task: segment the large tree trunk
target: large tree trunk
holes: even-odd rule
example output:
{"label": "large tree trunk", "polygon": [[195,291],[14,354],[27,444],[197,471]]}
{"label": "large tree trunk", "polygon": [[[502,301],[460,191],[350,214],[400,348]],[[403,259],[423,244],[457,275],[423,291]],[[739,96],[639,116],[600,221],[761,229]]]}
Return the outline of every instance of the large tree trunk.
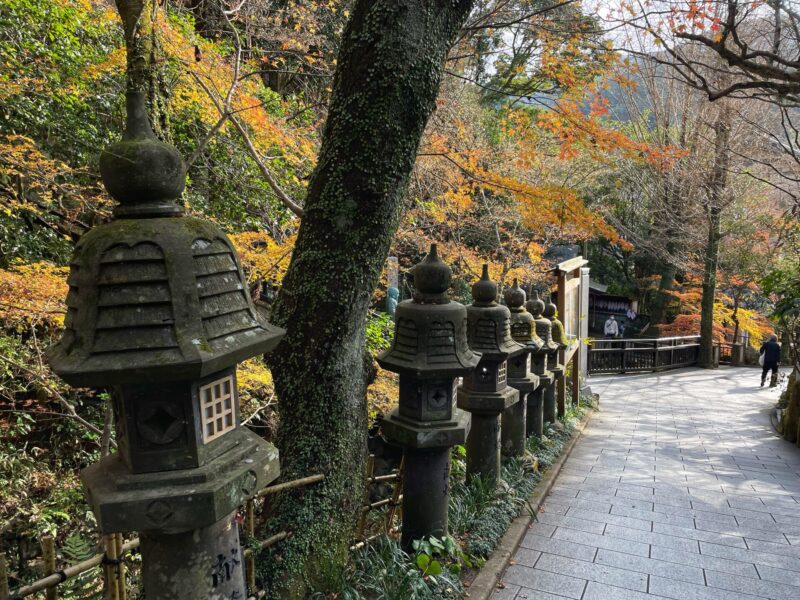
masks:
{"label": "large tree trunk", "polygon": [[699,366],[712,369],[715,365],[713,357],[713,322],[720,240],[721,239],[720,222],[724,194],[727,184],[729,157],[730,113],[726,106],[722,106],[720,115],[715,124],[715,152],[713,166],[708,188],[709,199],[708,212],[709,225],[704,256],[704,265],[701,306],[700,343]]}
{"label": "large tree trunk", "polygon": [[126,81],[127,90],[141,91],[147,100],[149,116],[154,133],[162,140],[170,140],[167,108],[169,97],[169,90],[164,67],[164,55],[160,40],[156,32],[156,25],[160,9],[158,0],[116,0],[117,9],[123,24],[127,58]]}
{"label": "large tree trunk", "polygon": [[677,271],[676,267],[671,264],[665,263],[661,271],[661,275],[658,289],[655,295],[650,316],[652,325],[658,325],[666,322],[667,306],[672,296],[669,293],[673,288]]}
{"label": "large tree trunk", "polygon": [[316,473],[325,473],[324,483],[279,497],[276,508],[279,527],[294,533],[261,566],[261,571],[280,598],[304,598],[307,588],[323,589],[344,564],[364,489],[367,422],[364,363],[364,329],[368,305],[399,222],[403,197],[423,130],[435,104],[446,54],[470,10],[472,0],[358,0],[344,35],[317,167],[311,179],[295,250],[273,313],[274,321],[288,330],[283,342],[268,359],[274,375],[281,415],[277,441],[285,480]]}

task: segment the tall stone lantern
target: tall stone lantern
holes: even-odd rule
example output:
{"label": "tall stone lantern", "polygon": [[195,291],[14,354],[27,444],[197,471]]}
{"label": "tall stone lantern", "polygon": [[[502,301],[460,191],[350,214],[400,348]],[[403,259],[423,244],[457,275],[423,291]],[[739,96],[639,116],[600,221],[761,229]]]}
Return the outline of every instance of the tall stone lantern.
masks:
{"label": "tall stone lantern", "polygon": [[559,347],[554,341],[552,335],[552,322],[543,315],[545,308],[545,302],[541,301],[530,303],[538,334],[544,340],[546,351],[546,367],[552,378],[543,388],[543,421],[552,423],[556,422],[556,379],[563,377],[564,367],[558,364],[558,353]]}
{"label": "tall stone lantern", "polygon": [[[544,412],[544,400],[546,391],[550,388],[554,389],[554,376],[548,369],[548,356],[550,352],[558,348],[551,338],[551,325],[549,321],[541,316],[545,307],[544,303],[539,297],[538,291],[531,289],[531,297],[525,304],[527,311],[532,315],[535,329],[536,336],[540,339],[541,343],[532,353],[533,371],[539,378],[539,386],[529,395],[528,418],[528,435],[534,435],[540,438],[543,434]],[[537,408],[531,415],[532,407]]]}
{"label": "tall stone lantern", "polygon": [[470,349],[467,338],[467,312],[465,306],[450,300],[447,293],[452,275],[450,267],[440,260],[434,243],[427,256],[413,270],[414,289],[413,298],[399,303],[396,312],[395,336],[391,347],[378,357],[379,364],[385,369],[399,374],[399,405],[381,423],[387,439],[404,447],[403,509],[402,546],[410,550],[413,540],[431,536],[441,537],[447,535],[449,491],[450,452],[452,446],[465,443],[470,426],[470,414],[456,408],[458,378],[469,375],[479,362],[481,356]]}
{"label": "tall stone lantern", "polygon": [[277,449],[240,425],[235,364],[274,349],[284,332],[260,320],[252,303],[235,249],[223,231],[207,220],[186,216],[178,201],[185,183],[185,166],[175,147],[158,142],[151,131],[142,94],[131,91],[127,97],[127,127],[122,139],[102,153],[99,164],[105,186],[118,203],[112,222],[93,228],[79,240],[71,261],[64,336],[48,353],[52,369],[71,385],[111,390],[118,451],[87,467],[81,475],[92,510],[103,533],[139,531],[143,558],[143,580],[147,600],[191,600],[210,598],[245,598],[246,591],[235,511],[243,501],[280,475]]}
{"label": "tall stone lantern", "polygon": [[469,347],[480,354],[481,358],[477,367],[458,389],[457,406],[472,413],[471,427],[467,440],[467,477],[478,475],[496,484],[500,475],[501,449],[501,413],[519,401],[519,392],[507,385],[507,357],[527,353],[526,348],[512,339],[510,328],[510,313],[508,308],[497,303],[497,286],[489,279],[488,266],[484,264],[482,276],[472,287],[473,304],[467,307]]}
{"label": "tall stone lantern", "polygon": [[508,362],[508,385],[520,391],[520,402],[510,407],[503,413],[502,424],[502,437],[503,455],[508,456],[522,456],[525,451],[528,397],[539,385],[538,377],[531,372],[531,352],[538,347],[540,340],[536,337],[531,315],[524,308],[526,297],[525,291],[519,287],[517,279],[513,279],[513,285],[505,290],[504,295],[505,302],[510,311],[511,331],[512,338],[524,346],[526,351],[513,355]]}
{"label": "tall stone lantern", "polygon": [[[549,319],[552,324],[552,337],[553,341],[558,348],[554,355],[555,364],[551,369],[557,382],[563,380],[565,376],[565,366],[560,362],[562,357],[561,351],[569,345],[565,332],[564,325],[558,318],[557,307],[552,301],[551,296],[548,294],[543,314],[545,318]],[[557,404],[557,415],[562,417],[565,413],[564,398],[562,394]],[[555,383],[554,389],[561,384]],[[553,395],[556,396],[556,390]]]}

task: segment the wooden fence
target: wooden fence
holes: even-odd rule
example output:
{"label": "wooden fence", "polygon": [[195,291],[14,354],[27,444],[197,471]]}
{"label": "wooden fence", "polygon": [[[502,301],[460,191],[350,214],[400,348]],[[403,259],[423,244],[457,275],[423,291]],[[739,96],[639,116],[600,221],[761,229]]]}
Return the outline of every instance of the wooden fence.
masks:
{"label": "wooden fence", "polygon": [[[46,600],[58,600],[60,585],[96,570],[96,587],[99,593],[101,587],[104,600],[128,600],[128,565],[132,557],[139,552],[139,538],[135,537],[125,540],[122,534],[103,535],[99,545],[104,551],[76,564],[59,567],[54,538],[48,535],[41,539],[42,557],[38,564],[43,577],[15,590],[10,589],[9,580],[12,576],[5,553],[0,552],[0,600],[20,600],[38,594]],[[361,518],[357,530],[357,538],[350,550],[361,547],[382,533],[392,532],[392,525],[402,503],[401,489],[403,466],[402,461],[398,472],[379,476],[373,476],[374,457],[370,456],[368,462],[367,481]],[[243,536],[246,546],[243,550],[247,587],[253,593],[256,588],[255,563],[252,547],[266,549],[291,536],[291,532],[283,531],[255,543],[256,535],[256,502],[279,492],[314,484],[325,480],[325,475],[318,474],[291,481],[269,486],[261,490],[242,507],[243,521]],[[394,482],[391,498],[369,503],[369,491],[372,484]],[[388,506],[381,533],[371,533],[366,525],[369,512]],[[253,599],[260,596],[249,596]]]}
{"label": "wooden fence", "polygon": [[699,356],[700,336],[690,336],[647,339],[595,339],[588,349],[588,370],[589,374],[610,373],[632,373],[658,371],[696,365]]}

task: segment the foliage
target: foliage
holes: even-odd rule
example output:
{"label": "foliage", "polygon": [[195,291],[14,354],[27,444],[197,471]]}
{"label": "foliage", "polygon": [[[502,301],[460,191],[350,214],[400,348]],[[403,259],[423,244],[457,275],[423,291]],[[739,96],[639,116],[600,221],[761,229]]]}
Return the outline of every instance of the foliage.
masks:
{"label": "foliage", "polygon": [[[412,558],[401,549],[398,541],[385,537],[380,537],[371,543],[354,552],[350,564],[340,576],[338,595],[343,600],[406,600],[442,600],[462,598],[463,589],[457,576],[446,569],[439,574],[423,573]],[[320,600],[324,597],[321,593],[310,597]]]}

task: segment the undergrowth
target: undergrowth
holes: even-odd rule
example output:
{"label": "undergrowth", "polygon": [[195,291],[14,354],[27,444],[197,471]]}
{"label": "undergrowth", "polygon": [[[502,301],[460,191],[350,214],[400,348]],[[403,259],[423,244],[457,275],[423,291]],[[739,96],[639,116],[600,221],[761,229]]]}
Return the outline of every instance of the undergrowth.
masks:
{"label": "undergrowth", "polygon": [[[449,531],[461,547],[460,551],[473,565],[480,566],[490,555],[514,519],[525,510],[536,519],[535,510],[528,500],[545,471],[553,464],[564,448],[587,409],[571,407],[557,425],[550,424],[541,439],[530,437],[527,442],[528,454],[524,457],[503,460],[501,480],[496,487],[478,477],[467,481],[465,477],[465,449],[460,446],[454,448],[451,469],[451,489],[449,511]],[[318,594],[311,597],[318,600],[332,597],[343,600],[441,600],[463,598],[463,588],[456,571],[446,568],[436,575],[424,573],[415,557],[405,553],[394,539],[383,537],[354,552],[348,568],[340,574],[334,596]],[[581,397],[582,406],[594,407],[592,397]],[[538,461],[538,471],[534,467],[534,456]]]}

